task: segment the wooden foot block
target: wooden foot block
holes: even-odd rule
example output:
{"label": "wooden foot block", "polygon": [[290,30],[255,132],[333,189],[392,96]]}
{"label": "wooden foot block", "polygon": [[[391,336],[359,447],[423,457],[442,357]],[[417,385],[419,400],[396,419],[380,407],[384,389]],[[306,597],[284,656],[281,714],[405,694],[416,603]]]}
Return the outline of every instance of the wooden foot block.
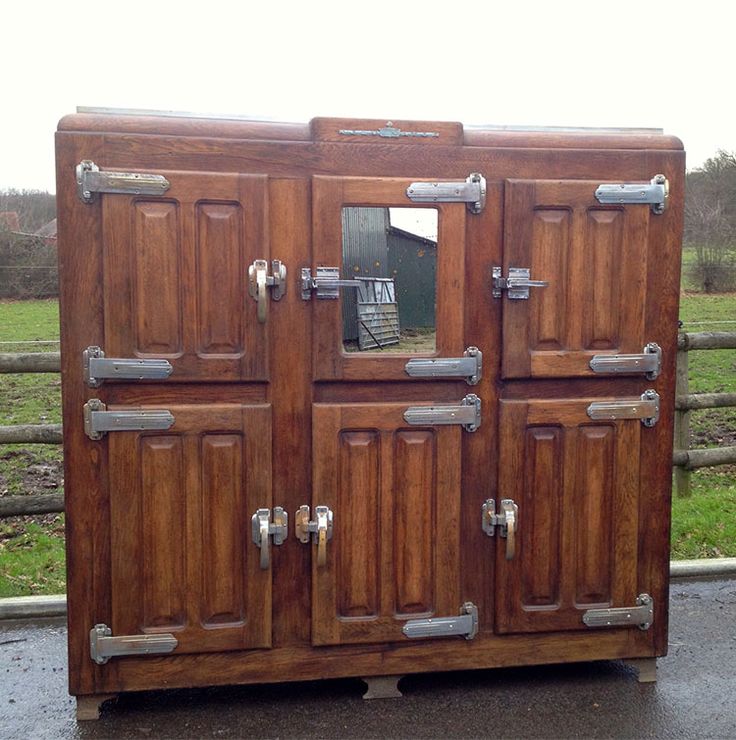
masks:
{"label": "wooden foot block", "polygon": [[366,677],[362,679],[367,685],[367,689],[363,696],[365,700],[381,699],[400,698],[403,696],[401,692],[398,688],[398,682],[404,676],[400,675],[394,675],[390,676],[380,676]]}
{"label": "wooden foot block", "polygon": [[637,679],[639,683],[647,683],[656,682],[656,658],[638,658],[636,659],[627,659],[623,661],[624,664],[635,669],[637,673]]}
{"label": "wooden foot block", "polygon": [[77,696],[77,706],[76,715],[77,721],[87,721],[98,720],[100,715],[100,708],[104,702],[117,698],[117,694],[101,694],[97,695]]}

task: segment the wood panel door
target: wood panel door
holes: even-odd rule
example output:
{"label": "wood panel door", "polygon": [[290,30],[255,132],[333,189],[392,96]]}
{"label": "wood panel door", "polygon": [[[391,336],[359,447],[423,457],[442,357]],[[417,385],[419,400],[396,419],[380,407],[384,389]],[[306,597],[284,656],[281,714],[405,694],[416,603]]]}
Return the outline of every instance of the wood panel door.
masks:
{"label": "wood panel door", "polygon": [[[434,349],[428,350],[394,352],[392,347],[380,354],[364,352],[346,352],[343,346],[343,321],[342,300],[321,300],[313,295],[313,363],[315,380],[409,380],[405,370],[407,360],[416,355],[449,357],[462,355],[465,348],[463,344],[464,324],[465,225],[468,212],[464,203],[437,203],[430,206],[421,206],[409,200],[406,192],[412,180],[400,178],[316,177],[312,178],[313,196],[313,271],[319,266],[338,267],[342,278],[362,277],[365,264],[348,264],[344,256],[344,226],[343,209],[353,207],[390,210],[405,208],[437,212],[436,272],[433,278],[435,295],[427,298],[435,304],[434,319]],[[369,267],[378,267],[383,257],[371,260]],[[386,275],[393,277],[393,270]]]}
{"label": "wood panel door", "polygon": [[166,405],[176,419],[170,430],[158,432],[114,432],[109,434],[109,458],[112,570],[112,628],[115,635],[167,632],[173,633],[179,642],[176,653],[194,653],[271,646],[271,571],[260,569],[258,548],[251,541],[251,517],[258,508],[271,508],[271,408],[267,405],[218,404],[204,407],[196,405]]}
{"label": "wood panel door", "polygon": [[509,180],[505,183],[504,251],[503,275],[508,275],[509,267],[529,267],[532,280],[548,281],[548,287],[531,288],[529,300],[503,298],[503,328],[502,373],[505,378],[545,377],[569,377],[594,375],[589,365],[594,354],[640,353],[650,340],[644,334],[650,208],[646,205],[603,206],[595,199],[594,192],[601,181]]}
{"label": "wood panel door", "polygon": [[511,561],[505,560],[503,548],[499,548],[496,566],[496,630],[501,633],[515,633],[586,629],[581,617],[586,609],[633,606],[638,595],[637,566],[640,447],[641,436],[654,433],[636,420],[593,422],[585,412],[592,399],[501,401],[499,496],[512,499],[519,505],[516,555]]}
{"label": "wood panel door", "polygon": [[267,184],[266,176],[217,173],[162,172],[172,185],[164,196],[102,195],[105,351],[108,357],[168,359],[174,370],[167,382],[260,380],[268,378],[268,325],[257,322],[257,305],[248,295],[248,269],[255,259],[269,259]]}
{"label": "wood panel door", "polygon": [[457,615],[461,602],[459,588],[461,428],[457,427],[427,427],[407,426],[402,416],[408,404],[384,403],[369,404],[316,404],[313,416],[314,461],[312,512],[317,505],[328,506],[334,513],[334,534],[327,546],[327,561],[321,567],[312,553],[313,586],[312,637],[314,645],[406,641],[401,629],[408,619]]}

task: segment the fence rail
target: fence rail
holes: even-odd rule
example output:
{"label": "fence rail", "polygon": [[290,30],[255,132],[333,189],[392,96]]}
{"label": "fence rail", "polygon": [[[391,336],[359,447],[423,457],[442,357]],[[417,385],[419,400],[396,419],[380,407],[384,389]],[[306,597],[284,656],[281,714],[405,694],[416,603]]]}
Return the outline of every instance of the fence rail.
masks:
{"label": "fence rail", "polygon": [[[736,393],[707,393],[689,394],[688,389],[688,353],[695,350],[736,349],[736,332],[681,332],[678,337],[675,416],[675,448],[673,452],[673,465],[675,469],[675,489],[678,496],[690,495],[690,472],[695,469],[736,463],[736,446],[689,450],[690,412],[695,410],[736,407]],[[0,518],[13,516],[63,512],[64,508],[63,493],[34,495],[9,496],[0,498]],[[54,373],[60,371],[60,352],[45,353],[0,353],[0,373]],[[0,444],[62,444],[62,426],[58,424],[0,426]]]}

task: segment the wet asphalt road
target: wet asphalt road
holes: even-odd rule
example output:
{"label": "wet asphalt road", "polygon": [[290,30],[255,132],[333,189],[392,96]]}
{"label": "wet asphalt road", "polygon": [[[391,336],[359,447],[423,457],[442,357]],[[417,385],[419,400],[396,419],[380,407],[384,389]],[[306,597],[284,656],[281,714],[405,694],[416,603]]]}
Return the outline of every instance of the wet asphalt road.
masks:
{"label": "wet asphalt road", "polygon": [[104,708],[100,721],[76,723],[74,702],[67,694],[65,628],[62,620],[45,624],[0,623],[0,738],[225,738],[242,737],[399,738],[459,737],[590,738],[736,738],[736,580],[672,583],[670,655],[659,661],[657,684],[638,684],[632,670],[616,662],[458,672],[407,677],[400,683],[404,698],[369,702],[362,700],[363,683],[354,679],[305,683],[128,694]]}

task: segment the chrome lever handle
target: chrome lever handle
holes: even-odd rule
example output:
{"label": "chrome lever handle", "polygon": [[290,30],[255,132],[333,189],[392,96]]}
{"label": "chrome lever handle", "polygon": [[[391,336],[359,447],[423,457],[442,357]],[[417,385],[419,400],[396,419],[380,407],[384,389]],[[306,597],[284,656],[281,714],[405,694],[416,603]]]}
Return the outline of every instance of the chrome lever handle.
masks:
{"label": "chrome lever handle", "polygon": [[271,286],[273,300],[280,301],[286,290],[286,267],[280,260],[272,260],[272,274],[268,275],[268,264],[266,260],[258,259],[250,265],[248,273],[249,287],[249,294],[257,303],[257,317],[259,323],[265,324],[267,320],[268,302],[267,288]]}
{"label": "chrome lever handle", "polygon": [[260,568],[263,570],[268,570],[270,563],[270,549],[269,526],[269,521],[265,518],[261,518],[259,524],[261,544],[260,547]]}
{"label": "chrome lever handle", "polygon": [[501,532],[501,536],[506,538],[506,560],[511,560],[514,558],[516,549],[516,531],[518,508],[512,500],[505,499],[501,501],[502,516],[505,518],[505,535],[503,528]]}
{"label": "chrome lever handle", "polygon": [[273,544],[281,545],[288,534],[288,516],[282,507],[274,507],[273,514],[273,521],[271,521],[271,510],[266,508],[259,509],[252,517],[252,540],[260,549],[260,569],[267,570],[270,566],[270,537],[273,536]]}
{"label": "chrome lever handle", "polygon": [[327,560],[327,542],[332,539],[333,529],[333,512],[326,506],[319,506],[315,507],[316,520],[310,522],[310,509],[309,505],[303,505],[295,514],[295,536],[303,543],[307,545],[310,541],[310,533],[313,542],[317,543],[317,567],[325,567]]}
{"label": "chrome lever handle", "polygon": [[523,278],[508,277],[506,281],[507,289],[527,288],[534,287],[549,287],[549,281],[534,280]]}

